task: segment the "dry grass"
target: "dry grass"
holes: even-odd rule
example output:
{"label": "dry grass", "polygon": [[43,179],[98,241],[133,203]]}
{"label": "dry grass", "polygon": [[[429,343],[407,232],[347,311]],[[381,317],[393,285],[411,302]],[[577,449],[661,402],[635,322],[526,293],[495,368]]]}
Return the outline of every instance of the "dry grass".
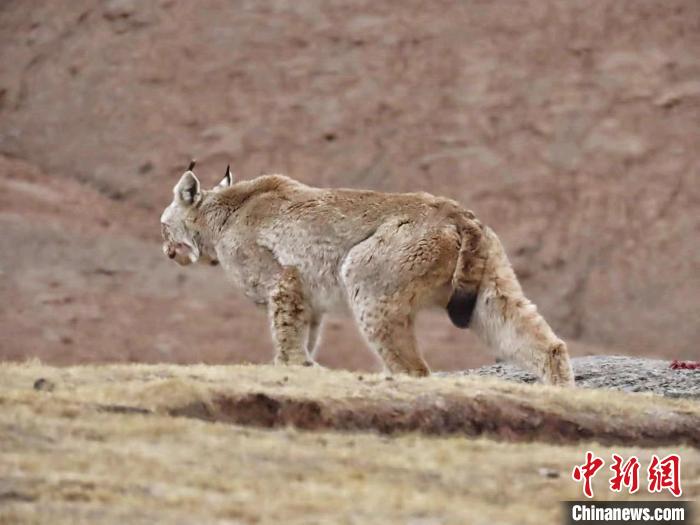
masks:
{"label": "dry grass", "polygon": [[[689,447],[607,448],[591,442],[565,446],[537,443],[508,443],[460,436],[440,437],[412,434],[390,437],[371,433],[305,432],[290,428],[260,429],[171,416],[173,407],[190,406],[195,399],[207,406],[220,394],[262,393],[300,398],[411,400],[417,396],[446,396],[454,390],[479,389],[480,395],[526,396],[554,410],[577,410],[613,414],[625,411],[660,415],[669,411],[698,415],[698,403],[663,400],[649,396],[626,396],[595,392],[566,392],[479,379],[386,380],[380,376],[366,376],[360,382],[354,374],[317,370],[262,367],[154,366],[108,366],[59,369],[33,364],[0,366],[0,523],[421,523],[560,523],[558,501],[580,497],[580,488],[570,480],[569,472],[588,448],[608,459],[613,450],[625,456],[638,453],[645,463],[651,453],[680,452],[683,458],[683,495],[693,500],[700,495],[700,451]],[[40,376],[56,387],[51,392],[33,390],[32,385]],[[598,494],[607,499],[606,473],[595,478]],[[138,407],[151,412],[134,414],[125,407]],[[547,469],[559,477],[543,476],[541,469]],[[644,490],[637,499],[649,499]]]}
{"label": "dry grass", "polygon": [[122,365],[64,368],[47,367],[34,363],[0,366],[0,383],[4,385],[5,395],[31,395],[29,387],[39,377],[54,385],[53,398],[84,402],[88,400],[104,409],[134,409],[259,426],[285,426],[290,424],[303,429],[375,430],[386,433],[413,431],[435,434],[490,435],[510,440],[534,440],[560,442],[594,439],[610,444],[642,444],[653,445],[684,442],[700,447],[700,435],[692,431],[700,427],[700,404],[694,401],[665,399],[655,395],[627,394],[604,390],[569,389],[517,384],[490,378],[468,377],[451,378],[437,377],[418,379],[401,376],[388,378],[378,374],[361,375],[317,368],[278,368],[270,366],[224,366]]}

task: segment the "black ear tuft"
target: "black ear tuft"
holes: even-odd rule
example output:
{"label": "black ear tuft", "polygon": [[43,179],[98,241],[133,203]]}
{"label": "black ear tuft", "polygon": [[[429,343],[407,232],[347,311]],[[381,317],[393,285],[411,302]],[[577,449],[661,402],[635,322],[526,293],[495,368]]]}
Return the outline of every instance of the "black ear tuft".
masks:
{"label": "black ear tuft", "polygon": [[225,175],[221,181],[218,185],[217,188],[228,188],[232,186],[233,182],[233,173],[231,172],[230,165],[227,165]]}
{"label": "black ear tuft", "polygon": [[194,159],[192,159],[188,167],[187,171],[192,171],[194,168],[196,164],[196,160]]}

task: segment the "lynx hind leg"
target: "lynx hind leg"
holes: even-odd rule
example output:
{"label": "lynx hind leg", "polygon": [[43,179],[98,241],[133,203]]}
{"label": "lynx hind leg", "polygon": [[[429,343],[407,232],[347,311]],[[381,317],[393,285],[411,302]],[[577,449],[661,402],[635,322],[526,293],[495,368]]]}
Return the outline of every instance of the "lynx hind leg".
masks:
{"label": "lynx hind leg", "polygon": [[482,290],[478,301],[475,328],[477,332],[496,352],[501,357],[535,373],[544,383],[557,385],[574,386],[574,378],[566,344],[557,337],[533,304],[522,295],[500,295],[491,290]]}
{"label": "lynx hind leg", "polygon": [[479,248],[485,255],[485,262],[474,316],[471,324],[478,336],[492,348],[498,356],[510,360],[535,373],[546,383],[560,385],[574,385],[574,378],[566,345],[556,336],[535,305],[526,298],[500,241],[493,231],[486,227]]}
{"label": "lynx hind leg", "polygon": [[457,256],[459,240],[456,230],[447,228],[420,228],[409,218],[397,217],[382,225],[372,236],[353,248],[342,265],[341,274],[347,293],[350,305],[359,328],[370,346],[380,357],[389,371],[419,376],[429,375],[430,371],[418,350],[414,332],[414,322],[416,313],[420,307],[428,304],[438,287],[449,284]]}
{"label": "lynx hind leg", "polygon": [[575,380],[573,371],[569,357],[567,346],[564,342],[560,341],[559,343],[548,349],[548,355],[549,363],[545,370],[545,379],[546,383],[567,386],[575,386]]}
{"label": "lynx hind leg", "polygon": [[386,369],[392,373],[402,373],[418,377],[430,375],[430,370],[418,350],[414,330],[414,315],[410,310],[410,306],[400,301],[395,297],[373,298],[358,295],[351,305],[360,330],[371,348],[382,360]]}
{"label": "lynx hind leg", "polygon": [[310,365],[312,362],[306,350],[307,339],[312,318],[309,305],[305,298],[301,281],[297,269],[290,267],[284,267],[270,294],[268,307],[270,318],[272,336],[276,353],[275,364],[304,365]]}

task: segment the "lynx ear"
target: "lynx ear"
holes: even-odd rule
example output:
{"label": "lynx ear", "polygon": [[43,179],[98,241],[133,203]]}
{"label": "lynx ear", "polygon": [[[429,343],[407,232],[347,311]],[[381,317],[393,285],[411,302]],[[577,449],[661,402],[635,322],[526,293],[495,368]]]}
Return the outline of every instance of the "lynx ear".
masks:
{"label": "lynx ear", "polygon": [[225,189],[226,188],[230,187],[233,183],[233,175],[230,169],[230,165],[227,165],[225,176],[217,186],[217,188]]}
{"label": "lynx ear", "polygon": [[174,188],[174,195],[176,200],[182,204],[189,206],[197,203],[201,197],[200,182],[192,171],[186,171]]}

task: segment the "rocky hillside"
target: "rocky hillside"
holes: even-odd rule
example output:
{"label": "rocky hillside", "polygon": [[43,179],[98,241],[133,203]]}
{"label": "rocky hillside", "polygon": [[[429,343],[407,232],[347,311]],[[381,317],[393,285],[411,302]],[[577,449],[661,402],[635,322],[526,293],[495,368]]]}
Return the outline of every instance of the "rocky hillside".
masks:
{"label": "rocky hillside", "polygon": [[[572,362],[577,388],[601,388],[632,392],[653,393],[667,397],[700,400],[700,370],[693,368],[672,368],[667,361],[619,356],[590,356],[574,358]],[[536,377],[510,364],[496,364],[458,374],[490,376],[518,382],[535,383]]]}
{"label": "rocky hillside", "polygon": [[[270,356],[264,316],[218,284],[216,270],[180,271],[159,256],[158,215],[170,197],[170,188],[192,155],[198,158],[203,180],[214,184],[229,161],[241,178],[282,171],[311,184],[398,190],[426,190],[460,199],[500,233],[529,294],[577,353],[600,352],[692,358],[698,355],[700,304],[700,214],[700,4],[693,0],[658,2],[605,0],[580,4],[549,1],[467,2],[225,2],[41,0],[3,2],[0,11],[0,177],[6,188],[0,195],[0,292],[0,331],[11,334],[0,345],[0,358],[35,355],[62,364],[86,360],[209,361],[265,360]],[[447,369],[487,363],[492,359],[468,335],[451,327],[443,314],[424,318],[420,338],[433,369]],[[375,365],[349,324],[334,319],[326,328],[323,363],[363,369]]]}

